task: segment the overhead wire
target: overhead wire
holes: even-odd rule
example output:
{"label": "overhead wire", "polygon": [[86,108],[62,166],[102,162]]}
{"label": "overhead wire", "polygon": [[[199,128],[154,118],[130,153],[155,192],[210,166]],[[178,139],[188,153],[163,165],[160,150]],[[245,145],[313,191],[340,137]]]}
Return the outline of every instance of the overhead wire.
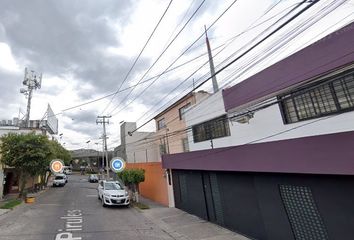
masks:
{"label": "overhead wire", "polygon": [[[187,21],[166,47],[163,50],[154,62],[143,75],[139,80],[138,83],[140,83],[151,70],[156,64],[160,59],[166,52],[169,48],[175,41],[182,32],[191,21],[203,5],[205,2],[205,0],[203,0]],[[130,92],[121,100],[117,106],[116,106],[111,110],[109,115],[114,115],[113,112],[128,98],[135,88],[132,88]],[[153,82],[154,82],[157,80],[155,79]]]}
{"label": "overhead wire", "polygon": [[[203,85],[209,80],[230,66],[255,48],[274,34],[292,21],[302,14],[311,7],[318,2],[318,0],[312,2],[307,6],[302,9],[279,26],[274,30],[248,49],[248,50],[245,51],[240,55],[215,72],[215,74],[209,77],[192,89],[190,92],[192,92],[196,89],[197,89]],[[304,0],[293,8],[288,14],[290,14],[293,10],[297,8],[306,2],[306,0]],[[147,124],[150,120],[144,123],[133,131],[132,132],[132,133],[136,131]]]}
{"label": "overhead wire", "polygon": [[128,77],[132,71],[140,57],[148,44],[153,36],[155,32],[165,16],[173,1],[174,0],[170,0],[169,4],[168,5],[164,11],[158,22],[155,26],[153,30],[149,36],[143,47],[140,51],[138,55],[135,59],[132,65],[129,70],[125,76],[118,89],[114,94],[112,98],[108,104],[104,109],[102,112],[102,115],[110,105],[115,97],[116,96],[126,80],[128,79]]}
{"label": "overhead wire", "polygon": [[[170,68],[187,52],[189,51],[191,47],[201,39],[204,35],[204,33],[203,33],[191,44],[175,59],[163,72],[167,71]],[[117,112],[116,113],[112,113],[111,115],[115,115],[124,109],[137,99],[139,97],[150,87],[159,79],[157,78],[146,88],[138,95],[121,109]],[[206,31],[210,29],[216,23],[238,0],[234,0],[218,17],[206,30]]]}
{"label": "overhead wire", "polygon": [[[272,105],[276,103],[278,103],[276,102],[274,103],[272,103]],[[262,108],[265,108],[265,106],[262,106]],[[349,16],[345,17],[346,18]],[[351,14],[350,13],[350,15],[351,15]],[[341,19],[341,21],[342,21],[342,20]],[[233,115],[233,117],[234,117],[234,116]]]}
{"label": "overhead wire", "polygon": [[[215,58],[218,55],[223,51],[233,42],[239,37],[249,31],[259,26],[273,18],[277,15],[277,14],[256,25],[254,25],[254,24],[268,13],[281,2],[279,1],[275,3],[267,9],[263,15],[258,18],[245,29],[245,30],[229,39],[223,48],[214,55]],[[164,102],[165,99],[170,95],[175,92],[176,89],[178,88],[187,81],[196,73],[203,67],[209,63],[209,60],[207,60],[191,74],[184,80],[174,88],[161,99],[159,99],[159,102]],[[152,116],[156,115],[155,112],[157,112],[162,109],[166,106],[170,104],[168,103],[176,97],[177,96],[178,98],[181,94],[177,94],[176,96],[169,101],[168,101],[163,105],[157,109],[152,113],[148,116]],[[138,121],[144,117],[149,119],[151,117],[146,117],[146,114],[151,111],[154,106],[148,110],[143,114],[135,121]],[[206,77],[206,76],[209,72],[209,71],[201,77],[202,78]],[[187,91],[189,88],[188,86]]]}

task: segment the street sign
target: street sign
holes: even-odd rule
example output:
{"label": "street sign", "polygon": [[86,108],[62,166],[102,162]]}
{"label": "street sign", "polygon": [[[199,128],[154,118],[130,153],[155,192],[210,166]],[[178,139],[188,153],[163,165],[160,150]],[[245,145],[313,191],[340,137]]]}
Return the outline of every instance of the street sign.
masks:
{"label": "street sign", "polygon": [[50,170],[54,173],[60,173],[62,172],[64,168],[64,164],[62,160],[58,159],[55,159],[51,161],[50,166]]}
{"label": "street sign", "polygon": [[115,158],[113,159],[112,159],[110,163],[110,167],[112,171],[118,173],[116,172],[121,172],[125,169],[126,165],[125,161],[123,159],[119,158]]}

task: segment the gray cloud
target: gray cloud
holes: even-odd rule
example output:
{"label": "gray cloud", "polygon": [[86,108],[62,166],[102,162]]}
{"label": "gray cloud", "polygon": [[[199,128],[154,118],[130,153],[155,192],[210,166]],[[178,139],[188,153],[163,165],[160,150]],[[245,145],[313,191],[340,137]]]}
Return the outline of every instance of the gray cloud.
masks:
{"label": "gray cloud", "polygon": [[12,119],[18,111],[19,104],[19,101],[23,101],[25,100],[25,96],[19,93],[20,89],[22,86],[22,80],[23,76],[15,73],[4,71],[0,69],[0,87],[1,91],[0,100],[3,104],[0,104],[0,118],[3,119]]}
{"label": "gray cloud", "polygon": [[73,123],[73,124],[70,125],[79,125],[85,123],[91,123],[89,124],[95,123],[97,115],[95,112],[90,111],[86,111],[82,110],[82,111],[69,112],[65,115],[72,119]]}
{"label": "gray cloud", "polygon": [[[104,1],[92,1],[80,0],[64,1],[50,0],[46,1],[36,0],[29,1],[9,0],[0,0],[1,11],[0,18],[0,41],[9,45],[18,64],[29,63],[28,67],[44,74],[44,82],[46,76],[53,76],[64,79],[68,76],[73,77],[76,92],[83,101],[116,91],[134,60],[135,56],[130,57],[106,54],[105,50],[110,47],[119,48],[121,44],[119,37],[119,33],[129,22],[135,20],[130,18],[134,9],[136,2],[131,0],[127,1],[108,0]],[[14,106],[20,102],[25,103],[24,96],[19,93],[19,89],[22,85],[23,74],[14,74],[0,71],[0,86],[2,90],[0,101],[9,103],[0,106],[0,119],[3,115],[11,119],[15,113],[8,114],[8,108],[18,109]],[[98,109],[97,112],[75,111],[66,113],[68,117],[74,119],[71,124],[66,124],[62,127],[91,136],[98,136],[100,131],[94,126],[97,114],[104,109]],[[160,80],[137,100],[150,107],[158,103],[162,104],[159,100],[177,84],[176,80],[171,81]],[[150,63],[150,59],[141,58],[138,62],[128,81],[138,74],[144,71]],[[50,89],[41,88],[41,93],[54,96],[62,91],[62,87],[51,85]],[[214,11],[214,3],[205,3],[198,16],[207,11]],[[115,103],[119,102],[128,91],[116,96]],[[91,84],[94,90],[81,87],[85,84]],[[199,3],[195,1],[189,16]],[[134,93],[130,98],[135,97]],[[111,109],[116,105],[112,104]],[[184,31],[188,33],[188,28]],[[141,46],[137,46],[137,51]]]}
{"label": "gray cloud", "polygon": [[[120,42],[116,36],[124,25],[129,21],[129,15],[134,4],[130,1],[120,1],[110,0],[102,2],[77,0],[73,1],[42,1],[38,0],[29,2],[23,1],[0,0],[2,11],[0,18],[1,25],[0,30],[0,37],[5,39],[10,46],[15,57],[29,61],[33,69],[56,76],[68,73],[73,75],[82,83],[89,83],[93,85],[96,93],[105,93],[113,87],[118,87],[132,60],[121,56],[108,56],[104,54],[104,50],[109,47],[120,47]],[[141,69],[146,62],[142,59],[138,64],[137,70]],[[118,24],[118,31],[112,24]],[[88,95],[83,93],[82,97]]]}

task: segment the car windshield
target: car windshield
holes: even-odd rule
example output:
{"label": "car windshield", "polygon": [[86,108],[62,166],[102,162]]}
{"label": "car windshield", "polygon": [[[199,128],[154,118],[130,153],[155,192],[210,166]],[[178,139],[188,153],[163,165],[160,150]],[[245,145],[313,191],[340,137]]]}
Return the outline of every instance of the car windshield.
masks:
{"label": "car windshield", "polygon": [[92,175],[89,177],[93,178],[97,178],[97,175]]}
{"label": "car windshield", "polygon": [[63,178],[63,176],[57,176],[56,175],[55,180],[62,180]]}
{"label": "car windshield", "polygon": [[121,190],[122,188],[116,183],[105,183],[105,190]]}

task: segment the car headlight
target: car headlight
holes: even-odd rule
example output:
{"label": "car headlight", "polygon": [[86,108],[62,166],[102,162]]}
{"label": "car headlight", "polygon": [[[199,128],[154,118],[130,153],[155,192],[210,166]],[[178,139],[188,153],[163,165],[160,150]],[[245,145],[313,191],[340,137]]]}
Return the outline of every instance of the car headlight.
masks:
{"label": "car headlight", "polygon": [[128,191],[125,191],[125,196],[128,196],[129,195]]}
{"label": "car headlight", "polygon": [[110,197],[110,194],[106,193],[104,193],[104,196],[109,197]]}

